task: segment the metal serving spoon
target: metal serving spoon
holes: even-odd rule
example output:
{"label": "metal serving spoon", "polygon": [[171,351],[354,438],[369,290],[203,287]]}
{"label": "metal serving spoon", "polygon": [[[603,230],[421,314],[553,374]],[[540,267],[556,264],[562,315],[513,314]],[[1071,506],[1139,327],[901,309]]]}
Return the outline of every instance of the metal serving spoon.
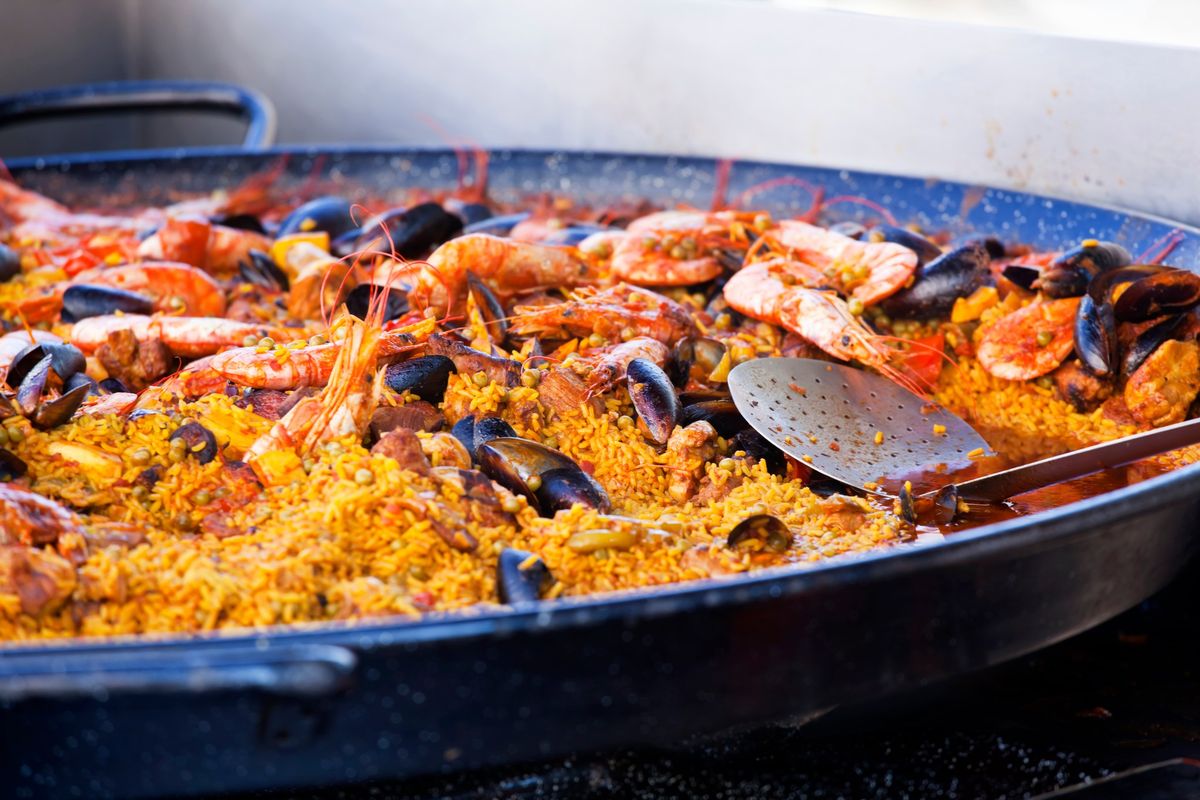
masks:
{"label": "metal serving spoon", "polygon": [[962,499],[981,502],[1002,500],[1028,491],[1108,469],[1200,442],[1200,419],[1194,419],[978,477],[994,454],[981,436],[958,416],[885,378],[863,370],[816,360],[778,357],[752,360],[739,365],[729,374],[729,385],[736,408],[754,429],[786,453],[828,477],[879,495],[896,495],[906,479],[912,481],[914,491],[933,490],[954,482]]}

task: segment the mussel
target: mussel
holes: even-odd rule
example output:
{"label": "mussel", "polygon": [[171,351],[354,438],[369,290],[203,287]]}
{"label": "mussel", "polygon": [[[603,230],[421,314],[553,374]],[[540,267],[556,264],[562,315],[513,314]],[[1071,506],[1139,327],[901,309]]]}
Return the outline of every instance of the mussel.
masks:
{"label": "mussel", "polygon": [[1116,354],[1116,333],[1113,306],[1105,295],[1098,301],[1089,293],[1085,293],[1081,299],[1074,323],[1074,350],[1081,362],[1096,376],[1108,376],[1113,370]]}
{"label": "mussel", "polygon": [[679,415],[678,425],[685,427],[694,422],[702,420],[710,423],[719,435],[728,439],[748,427],[747,423],[732,401],[720,400],[714,400],[695,403],[684,407]]}
{"label": "mussel", "polygon": [[657,444],[665,444],[678,421],[680,408],[675,389],[666,373],[652,361],[644,358],[635,358],[627,365],[626,374],[627,389],[635,409],[646,429],[649,439]]}
{"label": "mussel", "polygon": [[448,357],[440,355],[428,355],[390,365],[386,368],[384,380],[388,387],[398,393],[408,391],[428,402],[438,405],[443,399],[450,375],[455,372],[454,362]]}
{"label": "mussel", "polygon": [[536,442],[514,437],[504,437],[491,440],[477,447],[475,456],[483,472],[513,492],[525,496],[533,506],[549,517],[557,511],[579,503],[605,513],[611,508],[611,501],[602,486],[569,457],[558,451]]}
{"label": "mussel", "polygon": [[248,260],[243,260],[239,265],[239,275],[246,282],[273,291],[288,291],[290,284],[288,276],[275,262],[268,254],[256,249],[251,249],[248,254]]}
{"label": "mussel", "polygon": [[450,197],[444,204],[446,210],[458,216],[462,221],[464,226],[470,226],[488,219],[494,216],[494,211],[487,204],[480,202],[466,202]]}
{"label": "mussel", "polygon": [[499,553],[496,578],[498,595],[501,603],[515,605],[536,602],[554,581],[550,571],[541,558],[528,552],[512,548],[506,548]]}
{"label": "mussel", "polygon": [[516,438],[517,434],[510,424],[498,417],[484,417],[475,421],[472,433],[472,444],[468,449],[473,456],[480,446],[498,438]]}
{"label": "mussel", "polygon": [[742,520],[728,534],[726,544],[732,550],[743,542],[754,540],[760,541],[765,549],[774,553],[782,553],[787,551],[792,541],[792,535],[788,526],[781,520],[769,514],[757,514]]}
{"label": "mussel", "polygon": [[866,236],[869,240],[875,242],[891,242],[907,248],[915,253],[918,259],[918,267],[922,266],[939,258],[942,254],[941,248],[921,235],[906,228],[884,224],[880,224],[871,229]]}
{"label": "mussel", "polygon": [[336,239],[346,233],[357,229],[351,203],[344,198],[335,196],[323,196],[314,199],[294,209],[282,222],[276,234],[280,237],[293,234],[317,231],[327,232],[332,239]]}
{"label": "mussel", "polygon": [[887,313],[896,317],[923,319],[947,315],[952,309],[957,298],[967,296],[984,284],[990,275],[989,267],[991,259],[983,244],[975,242],[944,253],[918,268],[913,284],[883,301],[882,306]]}
{"label": "mussel", "polygon": [[1042,272],[1035,286],[1050,298],[1060,298],[1080,296],[1086,292],[1091,281],[1099,274],[1132,264],[1132,255],[1117,243],[1085,239],[1081,244],[1062,253]]}
{"label": "mussel", "polygon": [[141,294],[109,286],[86,284],[76,284],[68,287],[64,292],[62,298],[62,312],[64,321],[75,322],[86,318],[117,313],[138,314],[150,314],[153,310],[154,304],[151,298]]}
{"label": "mussel", "polygon": [[11,482],[24,475],[28,470],[27,464],[19,457],[7,450],[0,448],[0,481],[5,482]]}
{"label": "mussel", "polygon": [[743,452],[749,457],[765,462],[769,471],[780,476],[786,473],[787,466],[785,454],[764,437],[752,428],[747,427],[733,436],[730,440],[730,445],[729,449],[731,453]]}
{"label": "mussel", "polygon": [[1122,374],[1130,377],[1153,352],[1165,342],[1173,337],[1187,318],[1187,315],[1172,315],[1144,330],[1126,347],[1121,367]]}
{"label": "mussel", "polygon": [[6,377],[9,386],[15,389],[19,387],[33,367],[46,357],[50,357],[50,367],[62,381],[69,380],[74,374],[84,371],[86,364],[85,358],[80,350],[73,345],[67,343],[47,342],[32,343],[17,354],[10,365]]}
{"label": "mussel", "polygon": [[466,274],[470,300],[478,311],[484,323],[490,341],[495,344],[503,344],[508,332],[508,317],[502,304],[485,282],[469,269]]}
{"label": "mussel", "polygon": [[352,247],[352,251],[377,251],[388,253],[393,251],[401,257],[408,259],[421,257],[440,244],[462,233],[463,229],[462,220],[435,202],[425,202],[409,208],[390,210],[364,223]]}
{"label": "mussel", "polygon": [[267,230],[258,216],[246,213],[237,214],[220,214],[211,218],[212,222],[223,227],[247,231],[260,234],[267,234]]}
{"label": "mussel", "polygon": [[673,384],[681,388],[686,386],[690,377],[701,383],[707,383],[727,356],[726,346],[719,340],[707,337],[685,337],[678,342],[673,349],[666,370]]}
{"label": "mussel", "polygon": [[[345,302],[346,309],[352,314],[360,319],[366,318],[373,298],[377,293],[383,291],[383,287],[367,283],[362,283],[355,287],[347,294]],[[388,292],[383,313],[384,322],[399,318],[408,312],[410,308],[405,292],[393,286]]]}
{"label": "mussel", "polygon": [[1029,291],[1034,291],[1034,287],[1041,275],[1041,270],[1036,267],[1022,264],[1008,264],[1002,271],[1002,276],[1019,287]]}
{"label": "mussel", "polygon": [[87,385],[78,385],[52,400],[40,403],[29,417],[32,424],[37,428],[43,430],[49,430],[70,420],[91,391],[91,387]]}
{"label": "mussel", "polygon": [[9,280],[21,272],[21,262],[20,257],[14,249],[5,244],[0,244],[0,282],[4,282]]}
{"label": "mussel", "polygon": [[1184,312],[1200,304],[1200,275],[1184,269],[1164,268],[1154,274],[1148,275],[1135,281],[1122,292],[1113,305],[1113,311],[1116,319],[1121,321],[1136,322],[1146,321],[1165,314],[1174,314]]}
{"label": "mussel", "polygon": [[183,450],[186,454],[190,454],[202,464],[208,463],[216,457],[218,450],[218,446],[214,434],[201,424],[194,421],[189,421],[180,426],[170,435],[169,439],[173,444],[177,439],[183,442]]}

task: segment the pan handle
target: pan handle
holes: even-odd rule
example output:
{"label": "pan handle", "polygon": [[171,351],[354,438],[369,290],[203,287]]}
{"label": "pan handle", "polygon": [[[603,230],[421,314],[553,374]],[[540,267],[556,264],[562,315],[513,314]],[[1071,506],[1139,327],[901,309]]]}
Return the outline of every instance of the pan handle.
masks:
{"label": "pan handle", "polygon": [[295,644],[273,645],[264,639],[245,645],[203,647],[135,648],[98,651],[78,650],[59,652],[43,649],[29,652],[9,651],[0,658],[0,702],[9,703],[31,700],[104,699],[117,695],[176,694],[201,694],[255,690],[275,695],[310,698],[331,694],[349,685],[357,663],[357,655],[345,647],[320,644]]}
{"label": "pan handle", "polygon": [[212,110],[241,117],[248,123],[242,147],[248,150],[263,150],[273,145],[276,129],[276,114],[273,104],[260,92],[233,84],[195,81],[114,81],[37,90],[0,97],[0,127],[29,120],[57,116],[68,116],[117,111]]}

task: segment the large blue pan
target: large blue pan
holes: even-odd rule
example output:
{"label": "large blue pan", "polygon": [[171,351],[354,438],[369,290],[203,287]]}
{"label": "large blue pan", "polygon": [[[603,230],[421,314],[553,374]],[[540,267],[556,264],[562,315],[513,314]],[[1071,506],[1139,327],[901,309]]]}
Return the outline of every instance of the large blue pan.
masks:
{"label": "large blue pan", "polygon": [[[216,636],[81,642],[0,650],[0,784],[14,797],[143,797],[313,785],[403,777],[532,759],[575,750],[634,744],[664,744],[689,735],[810,712],[995,664],[1060,640],[1125,610],[1169,582],[1197,546],[1200,465],[1061,508],[961,533],[939,544],[826,564],[578,601],[545,603],[534,610],[463,613],[422,620],[377,620],[352,627],[325,626]],[[20,183],[70,203],[97,205],[122,196],[157,202],[233,184],[274,167],[282,185],[300,185],[314,176],[337,181],[347,194],[378,194],[408,186],[452,186],[457,162],[447,151],[320,149],[253,153],[237,150],[56,158],[9,164]],[[864,196],[906,222],[963,235],[980,232],[1051,248],[1088,237],[1113,239],[1139,254],[1177,231],[1184,237],[1170,262],[1191,268],[1200,265],[1200,232],[1147,216],[1014,192],[925,179],[740,161],[732,169],[730,195],[774,178],[797,177],[838,195]],[[717,164],[709,158],[521,151],[492,153],[492,196],[513,200],[539,191],[569,194],[598,204],[643,197],[660,204],[710,203]],[[811,199],[794,186],[782,186],[755,199],[780,214],[805,209]],[[832,205],[830,220],[875,215],[859,205]]]}

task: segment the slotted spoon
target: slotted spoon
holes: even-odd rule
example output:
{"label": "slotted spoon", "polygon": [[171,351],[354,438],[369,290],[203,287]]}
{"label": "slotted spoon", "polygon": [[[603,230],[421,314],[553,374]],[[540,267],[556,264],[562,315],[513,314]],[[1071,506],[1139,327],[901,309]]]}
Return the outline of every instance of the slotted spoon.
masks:
{"label": "slotted spoon", "polygon": [[730,372],[729,385],[736,407],[751,426],[780,449],[826,476],[876,494],[894,495],[905,480],[911,480],[915,490],[932,490],[954,482],[962,499],[976,501],[998,501],[1036,489],[1108,469],[1200,442],[1200,419],[1194,419],[981,476],[995,455],[981,436],[960,417],[881,376],[855,368],[817,360],[780,357],[759,359],[743,363]]}

